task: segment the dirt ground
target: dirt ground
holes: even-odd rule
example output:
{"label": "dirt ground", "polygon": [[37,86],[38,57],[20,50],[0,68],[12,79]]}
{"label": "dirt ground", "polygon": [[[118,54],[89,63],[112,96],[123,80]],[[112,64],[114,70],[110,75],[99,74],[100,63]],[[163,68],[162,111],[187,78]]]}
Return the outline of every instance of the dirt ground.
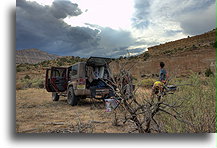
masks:
{"label": "dirt ground", "polygon": [[78,106],[72,106],[68,105],[65,97],[60,97],[59,101],[55,102],[51,100],[51,93],[49,93],[44,89],[35,89],[31,88],[24,90],[16,90],[16,132],[19,133],[71,133],[75,132],[96,133],[127,133],[128,131],[125,125],[114,126],[114,113],[105,111],[105,106],[103,102],[95,100],[94,102],[90,99],[81,100]]}

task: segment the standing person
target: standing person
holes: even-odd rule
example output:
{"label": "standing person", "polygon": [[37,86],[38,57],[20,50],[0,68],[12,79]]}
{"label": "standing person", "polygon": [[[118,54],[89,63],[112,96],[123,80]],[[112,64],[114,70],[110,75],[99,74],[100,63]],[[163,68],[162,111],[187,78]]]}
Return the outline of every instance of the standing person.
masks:
{"label": "standing person", "polygon": [[164,68],[165,65],[164,62],[160,62],[160,66],[161,70],[160,68],[159,79],[160,81],[165,84],[167,79],[167,73],[165,69]]}
{"label": "standing person", "polygon": [[155,82],[152,88],[152,99],[154,96],[154,94],[163,93],[165,86],[167,78],[168,77],[167,74],[166,70],[164,68],[165,65],[164,62],[160,62],[160,67],[159,80]]}

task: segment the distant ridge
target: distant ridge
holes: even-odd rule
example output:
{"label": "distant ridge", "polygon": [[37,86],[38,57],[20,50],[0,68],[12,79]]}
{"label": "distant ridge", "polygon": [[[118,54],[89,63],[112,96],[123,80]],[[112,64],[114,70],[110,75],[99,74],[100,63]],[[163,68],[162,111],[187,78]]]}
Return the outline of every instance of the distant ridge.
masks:
{"label": "distant ridge", "polygon": [[27,63],[31,64],[35,64],[46,60],[52,60],[58,58],[59,56],[53,54],[49,54],[46,52],[42,51],[38,49],[33,48],[31,49],[26,49],[20,50],[16,50],[16,64]]}
{"label": "distant ridge", "polygon": [[217,44],[216,37],[216,28],[210,31],[203,34],[198,35],[177,40],[158,45],[151,47],[149,47],[147,51],[139,55],[126,58],[119,58],[118,63],[117,61],[113,62],[113,70],[112,68],[113,73],[119,72],[121,67],[120,68],[121,63],[123,64],[127,61],[128,63],[124,67],[130,69],[132,74],[135,78],[144,78],[144,76],[154,76],[158,75],[159,71],[159,63],[163,61],[166,66],[166,68],[169,72],[170,76],[176,75],[177,76],[186,76],[195,72],[199,74],[204,74],[206,70],[210,69],[214,73],[216,73],[216,48]]}
{"label": "distant ridge", "polygon": [[175,50],[187,48],[196,47],[200,48],[204,47],[209,46],[212,44],[214,45],[216,40],[216,29],[212,29],[214,30],[207,32],[203,34],[197,35],[190,37],[185,38],[173,41],[158,45],[151,47],[148,48],[149,55],[150,54],[154,56],[156,55],[169,54],[173,52]]}

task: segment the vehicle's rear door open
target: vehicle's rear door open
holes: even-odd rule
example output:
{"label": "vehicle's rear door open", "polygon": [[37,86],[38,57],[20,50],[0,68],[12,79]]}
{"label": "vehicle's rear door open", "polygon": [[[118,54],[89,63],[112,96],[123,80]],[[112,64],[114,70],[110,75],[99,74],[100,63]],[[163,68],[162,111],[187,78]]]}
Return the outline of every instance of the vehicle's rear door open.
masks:
{"label": "vehicle's rear door open", "polygon": [[113,94],[111,88],[104,82],[111,79],[110,77],[111,75],[109,68],[109,64],[112,60],[111,58],[97,57],[91,57],[87,60],[86,64],[88,73],[88,78],[92,77],[93,78],[88,81],[90,81],[90,85],[91,95],[93,98],[99,99],[103,99],[111,97]]}
{"label": "vehicle's rear door open", "polygon": [[67,73],[67,68],[63,67],[51,67],[51,69],[47,69],[46,72],[46,79],[45,83],[46,89],[48,92],[62,92],[66,91],[67,87],[67,80],[68,82]]}

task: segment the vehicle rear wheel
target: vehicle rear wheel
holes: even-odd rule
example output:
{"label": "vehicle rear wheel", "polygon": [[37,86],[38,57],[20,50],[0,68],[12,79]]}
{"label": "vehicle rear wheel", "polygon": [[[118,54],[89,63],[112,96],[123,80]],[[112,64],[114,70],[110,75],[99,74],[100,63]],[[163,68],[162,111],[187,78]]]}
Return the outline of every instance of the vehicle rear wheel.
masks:
{"label": "vehicle rear wheel", "polygon": [[58,93],[54,92],[52,92],[52,100],[54,101],[58,101],[59,100],[59,96]]}
{"label": "vehicle rear wheel", "polygon": [[67,100],[68,104],[71,104],[69,105],[74,106],[78,104],[78,98],[74,93],[73,87],[69,87],[68,89],[67,96]]}

